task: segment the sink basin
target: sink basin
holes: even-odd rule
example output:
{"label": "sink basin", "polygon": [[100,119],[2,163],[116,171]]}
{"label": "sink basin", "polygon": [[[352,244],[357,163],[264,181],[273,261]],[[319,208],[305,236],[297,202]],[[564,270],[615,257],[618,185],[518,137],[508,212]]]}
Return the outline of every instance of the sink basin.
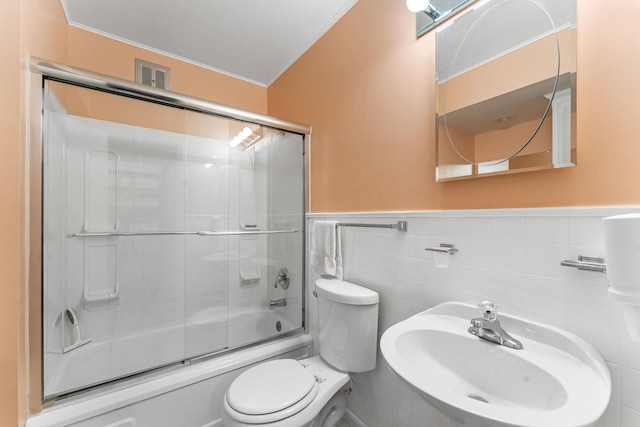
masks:
{"label": "sink basin", "polygon": [[476,307],[458,302],[444,303],[418,314],[387,329],[380,340],[381,351],[390,368],[435,406],[459,425],[473,427],[585,427],[594,425],[607,408],[611,391],[611,378],[605,363],[599,354],[589,343],[566,331],[501,313],[499,317],[503,328],[525,346],[520,351],[486,341],[467,332],[471,319],[479,316]]}

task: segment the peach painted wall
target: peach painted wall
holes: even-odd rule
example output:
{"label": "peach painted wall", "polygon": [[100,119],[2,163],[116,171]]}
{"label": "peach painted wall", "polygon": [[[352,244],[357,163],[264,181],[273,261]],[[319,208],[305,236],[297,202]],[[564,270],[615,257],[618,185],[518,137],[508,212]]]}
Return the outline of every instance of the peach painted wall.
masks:
{"label": "peach painted wall", "polygon": [[186,63],[152,52],[148,51],[74,27],[68,27],[67,48],[67,64],[113,76],[129,80],[135,80],[135,73],[134,62],[136,57],[146,61],[171,67],[172,91],[263,114],[267,113],[267,88]]}
{"label": "peach painted wall", "polygon": [[438,138],[442,142],[437,146],[438,156],[442,165],[463,165],[467,164],[457,153],[449,142],[449,138],[455,142],[455,146],[462,156],[473,161],[477,161],[476,158],[477,157],[475,139],[474,135],[466,133],[453,127],[449,127],[449,133],[448,135],[443,123],[439,123]]}
{"label": "peach painted wall", "polygon": [[527,207],[633,204],[640,203],[637,171],[640,167],[640,123],[637,119],[640,113],[640,80],[636,77],[640,64],[640,29],[636,26],[640,16],[640,2],[633,0],[610,1],[607,20],[601,19],[601,9],[596,1],[578,0],[577,69],[577,167],[441,183],[435,183],[435,152],[434,35],[432,31],[418,40],[414,37],[415,20],[402,1],[361,0],[326,34],[282,76],[268,90],[269,114],[312,125],[311,172],[311,212],[324,212]]}
{"label": "peach painted wall", "polygon": [[21,266],[20,262],[21,246],[20,209],[21,155],[19,142],[21,132],[20,121],[20,5],[18,0],[4,0],[0,13],[0,97],[3,103],[0,119],[0,132],[2,139],[0,146],[0,198],[3,202],[0,208],[0,283],[0,352],[0,425],[14,425],[18,424],[18,378],[20,337],[19,333],[20,299],[18,283],[21,279]]}
{"label": "peach painted wall", "polygon": [[[23,425],[29,413],[40,407],[40,309],[39,284],[37,280],[33,282],[33,288],[30,288],[29,276],[39,277],[39,269],[32,271],[27,264],[30,247],[29,222],[38,223],[39,213],[29,215],[29,204],[28,188],[31,179],[38,180],[40,175],[32,176],[28,165],[31,121],[32,117],[39,117],[39,110],[29,113],[35,106],[29,104],[29,94],[31,90],[40,91],[39,87],[30,81],[28,69],[28,59],[31,55],[62,62],[66,61],[66,22],[60,5],[57,1],[37,0],[9,0],[20,5],[20,13],[17,21],[20,26],[19,38],[13,41],[20,47],[21,72],[20,77],[20,106],[18,110],[20,116],[21,134],[18,139],[11,141],[18,151],[18,159],[1,158],[3,162],[15,162],[21,164],[21,176],[23,180],[18,187],[21,194],[20,206],[24,208],[13,226],[22,231],[22,237],[18,267],[23,273],[19,280],[7,283],[7,288],[15,288],[19,295],[18,348],[18,389],[16,395],[18,406],[8,405],[5,408],[7,414],[13,414],[17,419],[17,423],[6,422],[6,425]],[[4,425],[5,419],[0,417],[0,424]],[[6,405],[6,401],[1,401],[0,406]],[[0,378],[1,384],[5,378]]]}
{"label": "peach painted wall", "polygon": [[30,90],[39,91],[38,87],[32,89],[28,69],[28,58],[34,56],[132,80],[134,79],[134,57],[170,66],[173,73],[173,90],[193,96],[264,114],[267,110],[267,89],[262,87],[194,66],[68,26],[59,1],[45,0],[2,0],[0,11],[0,95],[3,107],[0,116],[0,132],[2,139],[0,146],[0,214],[0,341],[0,427],[23,425],[29,413],[40,409],[39,288],[30,290],[28,265],[29,235],[28,192],[30,173],[28,166],[31,122],[29,98]]}
{"label": "peach painted wall", "polygon": [[187,111],[182,114],[177,114],[175,109],[164,105],[154,104],[124,97],[116,97],[107,93],[51,81],[48,88],[55,93],[55,97],[61,104],[65,111],[72,115],[77,116],[166,131],[222,140],[228,140],[231,130],[236,134],[245,126],[246,122],[231,121],[225,118],[210,115]]}
{"label": "peach painted wall", "polygon": [[174,67],[174,90],[242,108],[312,125],[314,129],[311,156],[311,208],[313,212],[630,204],[640,202],[640,186],[636,184],[640,147],[636,142],[640,132],[637,71],[640,67],[639,31],[640,1],[620,0],[608,4],[610,20],[602,20],[599,5],[588,0],[578,0],[578,167],[567,169],[435,184],[434,34],[430,33],[416,41],[414,16],[406,10],[403,1],[361,0],[268,90],[169,59],[76,29],[67,27],[58,2],[47,0],[3,0],[0,15],[0,92],[4,106],[0,121],[3,142],[0,146],[0,270],[3,276],[0,291],[0,385],[0,425],[19,425],[26,415],[26,398],[31,391],[25,383],[25,306],[28,295],[24,275],[25,229],[23,168],[27,142],[27,73],[23,63],[29,54],[132,80],[134,56]]}

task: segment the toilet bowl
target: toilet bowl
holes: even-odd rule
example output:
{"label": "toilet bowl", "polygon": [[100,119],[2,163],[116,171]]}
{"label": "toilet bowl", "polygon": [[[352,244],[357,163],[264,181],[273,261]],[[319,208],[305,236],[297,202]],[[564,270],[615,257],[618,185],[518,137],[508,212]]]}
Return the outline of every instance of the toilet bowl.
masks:
{"label": "toilet bowl", "polygon": [[[327,365],[320,357],[316,357],[301,360],[285,359],[264,362],[251,368],[240,375],[230,386],[223,402],[223,413],[222,420],[225,427],[255,426],[286,427],[333,427],[342,416],[347,405],[343,390],[350,382],[348,374],[336,370]],[[336,413],[330,410],[333,406],[340,414],[336,419]]]}
{"label": "toilet bowl", "polygon": [[318,310],[320,355],[301,360],[283,359],[269,361],[255,365],[238,376],[227,389],[223,403],[222,419],[224,427],[333,427],[341,419],[346,407],[345,391],[349,388],[350,379],[348,372],[364,372],[375,368],[377,337],[378,293],[342,280],[319,279],[315,284],[318,298]]}

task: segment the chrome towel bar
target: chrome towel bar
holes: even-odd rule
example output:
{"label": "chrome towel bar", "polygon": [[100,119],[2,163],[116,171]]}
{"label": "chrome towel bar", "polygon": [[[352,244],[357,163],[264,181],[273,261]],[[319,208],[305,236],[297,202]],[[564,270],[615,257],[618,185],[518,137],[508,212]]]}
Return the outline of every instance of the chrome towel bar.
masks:
{"label": "chrome towel bar", "polygon": [[407,231],[407,221],[399,221],[395,224],[376,224],[354,223],[343,223],[341,222],[336,225],[339,227],[355,227],[376,228],[397,229],[398,231],[405,232]]}
{"label": "chrome towel bar", "polygon": [[70,238],[100,237],[121,236],[156,236],[179,235],[215,236],[234,235],[249,235],[294,233],[300,231],[296,229],[284,229],[282,230],[257,230],[205,231],[164,231],[136,232],[90,232],[69,234],[65,237]]}

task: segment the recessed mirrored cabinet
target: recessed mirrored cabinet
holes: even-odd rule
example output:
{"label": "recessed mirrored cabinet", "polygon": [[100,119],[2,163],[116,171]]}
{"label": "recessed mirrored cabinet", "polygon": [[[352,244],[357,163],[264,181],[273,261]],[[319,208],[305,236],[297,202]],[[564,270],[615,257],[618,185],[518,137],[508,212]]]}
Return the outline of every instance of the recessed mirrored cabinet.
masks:
{"label": "recessed mirrored cabinet", "polygon": [[[449,19],[434,28],[436,47],[436,181],[443,181],[574,166],[576,162],[575,120],[576,116],[576,0],[487,0],[471,2],[457,2],[463,10],[450,13]],[[418,11],[417,16],[430,14],[438,18],[437,12],[440,5],[434,0],[426,11]],[[454,12],[455,7],[443,0],[443,7]]]}

